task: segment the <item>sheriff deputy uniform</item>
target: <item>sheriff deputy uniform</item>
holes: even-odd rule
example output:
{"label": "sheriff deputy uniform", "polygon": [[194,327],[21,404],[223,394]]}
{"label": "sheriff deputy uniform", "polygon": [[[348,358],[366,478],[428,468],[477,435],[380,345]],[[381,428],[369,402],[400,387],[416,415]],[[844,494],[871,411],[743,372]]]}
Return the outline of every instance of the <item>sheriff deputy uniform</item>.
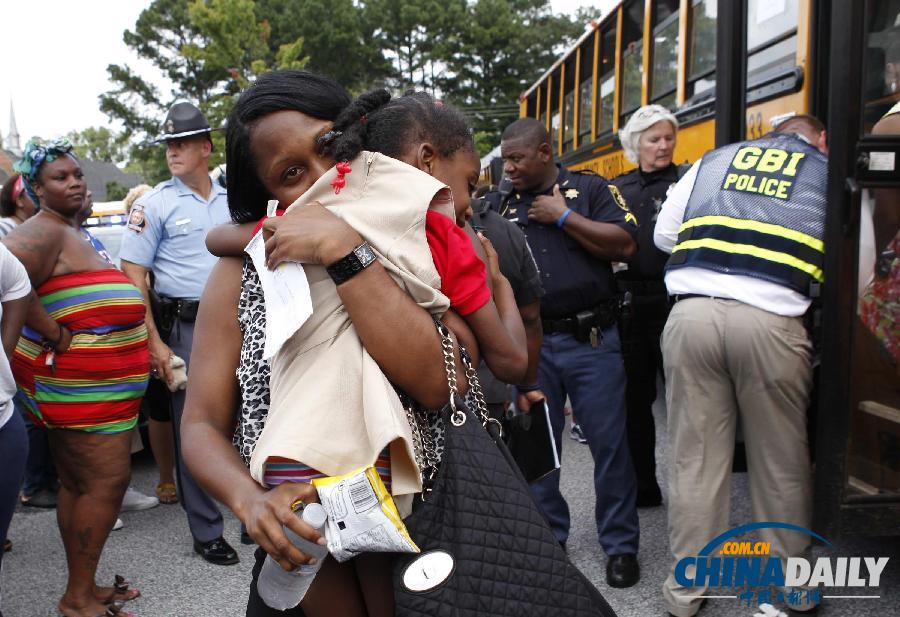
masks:
{"label": "sheriff deputy uniform", "polygon": [[[564,420],[563,409],[568,394],[594,459],[595,513],[599,541],[608,556],[637,554],[639,538],[638,516],[635,507],[635,478],[626,440],[624,395],[625,375],[616,321],[617,307],[615,282],[610,262],[592,256],[558,224],[544,224],[528,219],[528,210],[538,194],[552,195],[552,187],[543,193],[512,192],[506,199],[498,192],[485,196],[498,213],[522,227],[537,264],[545,294],[541,300],[541,315],[544,334],[539,369],[539,386],[548,399],[555,439],[561,453]],[[593,221],[618,225],[634,238],[637,233],[635,219],[616,188],[600,176],[572,171],[558,165],[557,183],[569,209]],[[530,485],[558,540],[564,544],[568,537],[570,522],[569,508],[559,489],[560,473],[555,473]]]}

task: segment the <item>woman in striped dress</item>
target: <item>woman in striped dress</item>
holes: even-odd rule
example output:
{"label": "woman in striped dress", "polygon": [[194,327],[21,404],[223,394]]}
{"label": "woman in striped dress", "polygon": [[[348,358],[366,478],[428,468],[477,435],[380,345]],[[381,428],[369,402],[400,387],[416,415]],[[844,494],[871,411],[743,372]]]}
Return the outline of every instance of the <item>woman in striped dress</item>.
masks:
{"label": "woman in striped dress", "polygon": [[116,518],[130,478],[130,429],[134,427],[148,378],[149,360],[142,296],[129,279],[103,259],[79,233],[78,214],[84,203],[87,188],[81,170],[66,141],[40,146],[30,142],[16,167],[40,202],[41,212],[13,230],[2,242],[24,264],[35,292],[23,332],[12,362],[18,389],[17,399],[39,425],[46,427],[62,486],[58,498],[58,520],[68,562],[68,583],[58,606],[65,617],[125,616],[120,602],[138,597],[119,576],[113,587],[97,587],[94,578],[103,546]]}

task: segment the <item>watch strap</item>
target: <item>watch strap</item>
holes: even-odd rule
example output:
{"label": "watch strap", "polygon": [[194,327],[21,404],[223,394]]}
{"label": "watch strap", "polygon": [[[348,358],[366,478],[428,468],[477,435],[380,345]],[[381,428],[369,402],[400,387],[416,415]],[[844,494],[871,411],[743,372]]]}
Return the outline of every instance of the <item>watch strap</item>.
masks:
{"label": "watch strap", "polygon": [[370,246],[367,242],[363,242],[344,257],[326,267],[326,270],[336,285],[342,284],[363,270],[374,262],[376,258]]}

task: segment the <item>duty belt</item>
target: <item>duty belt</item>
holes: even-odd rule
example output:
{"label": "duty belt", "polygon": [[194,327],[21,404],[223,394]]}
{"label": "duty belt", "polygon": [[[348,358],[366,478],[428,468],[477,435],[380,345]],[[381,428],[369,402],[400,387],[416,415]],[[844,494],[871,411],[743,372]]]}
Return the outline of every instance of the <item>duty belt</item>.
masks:
{"label": "duty belt", "polygon": [[180,322],[192,323],[195,321],[199,306],[199,301],[190,299],[172,298],[159,296],[158,307],[154,307],[154,317],[160,336],[164,342],[168,342],[174,330],[177,340],[181,340]]}
{"label": "duty belt", "polygon": [[592,327],[603,330],[615,324],[617,319],[617,303],[613,299],[608,302],[600,305],[592,309],[586,310],[569,317],[553,319],[542,319],[542,326],[545,334],[551,334],[560,333],[573,335],[577,338],[586,340]]}
{"label": "duty belt", "polygon": [[169,312],[173,317],[177,317],[181,321],[192,323],[195,321],[199,306],[199,300],[175,298],[161,297],[162,304],[161,308],[163,312]]}

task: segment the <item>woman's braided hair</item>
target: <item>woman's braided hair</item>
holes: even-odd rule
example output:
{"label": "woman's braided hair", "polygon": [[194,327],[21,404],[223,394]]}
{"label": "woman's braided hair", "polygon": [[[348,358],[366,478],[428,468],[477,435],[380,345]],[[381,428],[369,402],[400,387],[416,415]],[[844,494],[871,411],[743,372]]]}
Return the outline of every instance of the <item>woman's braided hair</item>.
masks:
{"label": "woman's braided hair", "polygon": [[378,152],[394,158],[401,158],[411,146],[427,141],[432,144],[441,158],[451,158],[457,151],[474,148],[471,126],[466,118],[458,109],[436,100],[427,93],[410,91],[394,99],[385,89],[377,89],[363,94],[349,105],[336,119],[332,131],[323,136],[323,149],[338,161],[348,161],[353,159],[363,150]]}

